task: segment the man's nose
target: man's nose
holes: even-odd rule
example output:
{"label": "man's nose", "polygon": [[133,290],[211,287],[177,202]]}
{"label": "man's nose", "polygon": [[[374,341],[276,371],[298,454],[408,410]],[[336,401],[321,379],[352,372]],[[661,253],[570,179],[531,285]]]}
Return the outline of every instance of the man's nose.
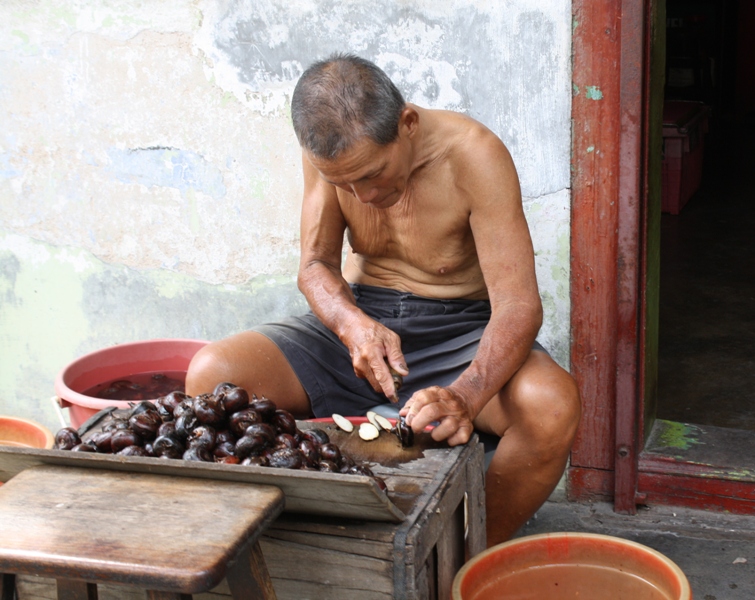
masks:
{"label": "man's nose", "polygon": [[357,199],[361,202],[365,204],[371,202],[377,197],[378,193],[378,188],[369,185],[351,184],[352,192]]}

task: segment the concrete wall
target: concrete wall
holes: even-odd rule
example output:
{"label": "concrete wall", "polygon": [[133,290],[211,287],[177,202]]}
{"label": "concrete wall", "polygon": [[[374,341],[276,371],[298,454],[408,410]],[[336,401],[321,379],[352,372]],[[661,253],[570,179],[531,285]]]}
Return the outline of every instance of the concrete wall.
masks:
{"label": "concrete wall", "polygon": [[66,0],[12,0],[0,4],[0,412],[38,420],[54,430],[60,427],[51,403],[54,376],[65,364],[85,353],[121,342],[160,337],[218,338],[306,307],[295,286],[301,187],[299,150],[290,126],[289,100],[298,75],[314,60],[337,50],[357,52],[384,67],[412,103],[462,111],[484,122],[507,143],[518,165],[528,218],[536,245],[538,276],[547,317],[540,338],[563,366],[568,364],[569,269],[570,3],[566,0],[488,2],[483,0],[224,0],[104,0],[72,3]]}

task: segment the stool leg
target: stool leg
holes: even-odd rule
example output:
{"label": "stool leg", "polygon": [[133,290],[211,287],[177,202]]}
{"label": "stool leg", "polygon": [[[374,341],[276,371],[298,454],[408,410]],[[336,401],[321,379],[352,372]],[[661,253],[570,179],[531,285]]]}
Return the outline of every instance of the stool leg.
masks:
{"label": "stool leg", "polygon": [[227,579],[233,600],[276,600],[276,596],[268,570],[259,544],[255,542],[251,547],[240,553],[235,561],[230,565],[227,575]]}
{"label": "stool leg", "polygon": [[98,600],[98,594],[96,584],[80,581],[57,579],[57,596],[58,600]]}
{"label": "stool leg", "polygon": [[148,600],[192,600],[192,595],[172,592],[168,592],[152,590],[148,590],[146,594]]}
{"label": "stool leg", "polygon": [[1,600],[16,600],[17,598],[15,583],[15,574],[2,574],[2,593]]}

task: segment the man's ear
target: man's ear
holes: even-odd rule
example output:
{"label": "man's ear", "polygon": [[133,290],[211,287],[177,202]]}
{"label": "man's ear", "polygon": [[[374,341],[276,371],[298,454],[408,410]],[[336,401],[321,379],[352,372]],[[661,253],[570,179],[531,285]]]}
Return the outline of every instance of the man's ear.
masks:
{"label": "man's ear", "polygon": [[419,114],[415,108],[408,106],[406,106],[402,111],[399,122],[399,129],[406,133],[410,139],[416,133],[419,123]]}

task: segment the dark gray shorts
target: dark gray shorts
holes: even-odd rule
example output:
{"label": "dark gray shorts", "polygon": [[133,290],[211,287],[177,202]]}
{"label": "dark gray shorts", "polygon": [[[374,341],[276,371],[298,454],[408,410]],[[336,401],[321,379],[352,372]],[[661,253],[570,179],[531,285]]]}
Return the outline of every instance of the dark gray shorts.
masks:
{"label": "dark gray shorts", "polygon": [[[490,301],[432,299],[390,289],[360,285],[351,285],[358,308],[399,335],[409,372],[398,395],[400,407],[417,391],[434,385],[448,386],[469,366],[476,353],[481,336],[491,316]],[[273,341],[285,355],[309,397],[315,417],[328,417],[334,413],[355,416],[364,414],[378,404],[390,403],[383,394],[375,392],[367,381],[356,377],[348,350],[335,334],[321,323],[313,313],[287,318],[280,322],[262,325],[252,328]],[[546,350],[536,341],[532,349]]]}

